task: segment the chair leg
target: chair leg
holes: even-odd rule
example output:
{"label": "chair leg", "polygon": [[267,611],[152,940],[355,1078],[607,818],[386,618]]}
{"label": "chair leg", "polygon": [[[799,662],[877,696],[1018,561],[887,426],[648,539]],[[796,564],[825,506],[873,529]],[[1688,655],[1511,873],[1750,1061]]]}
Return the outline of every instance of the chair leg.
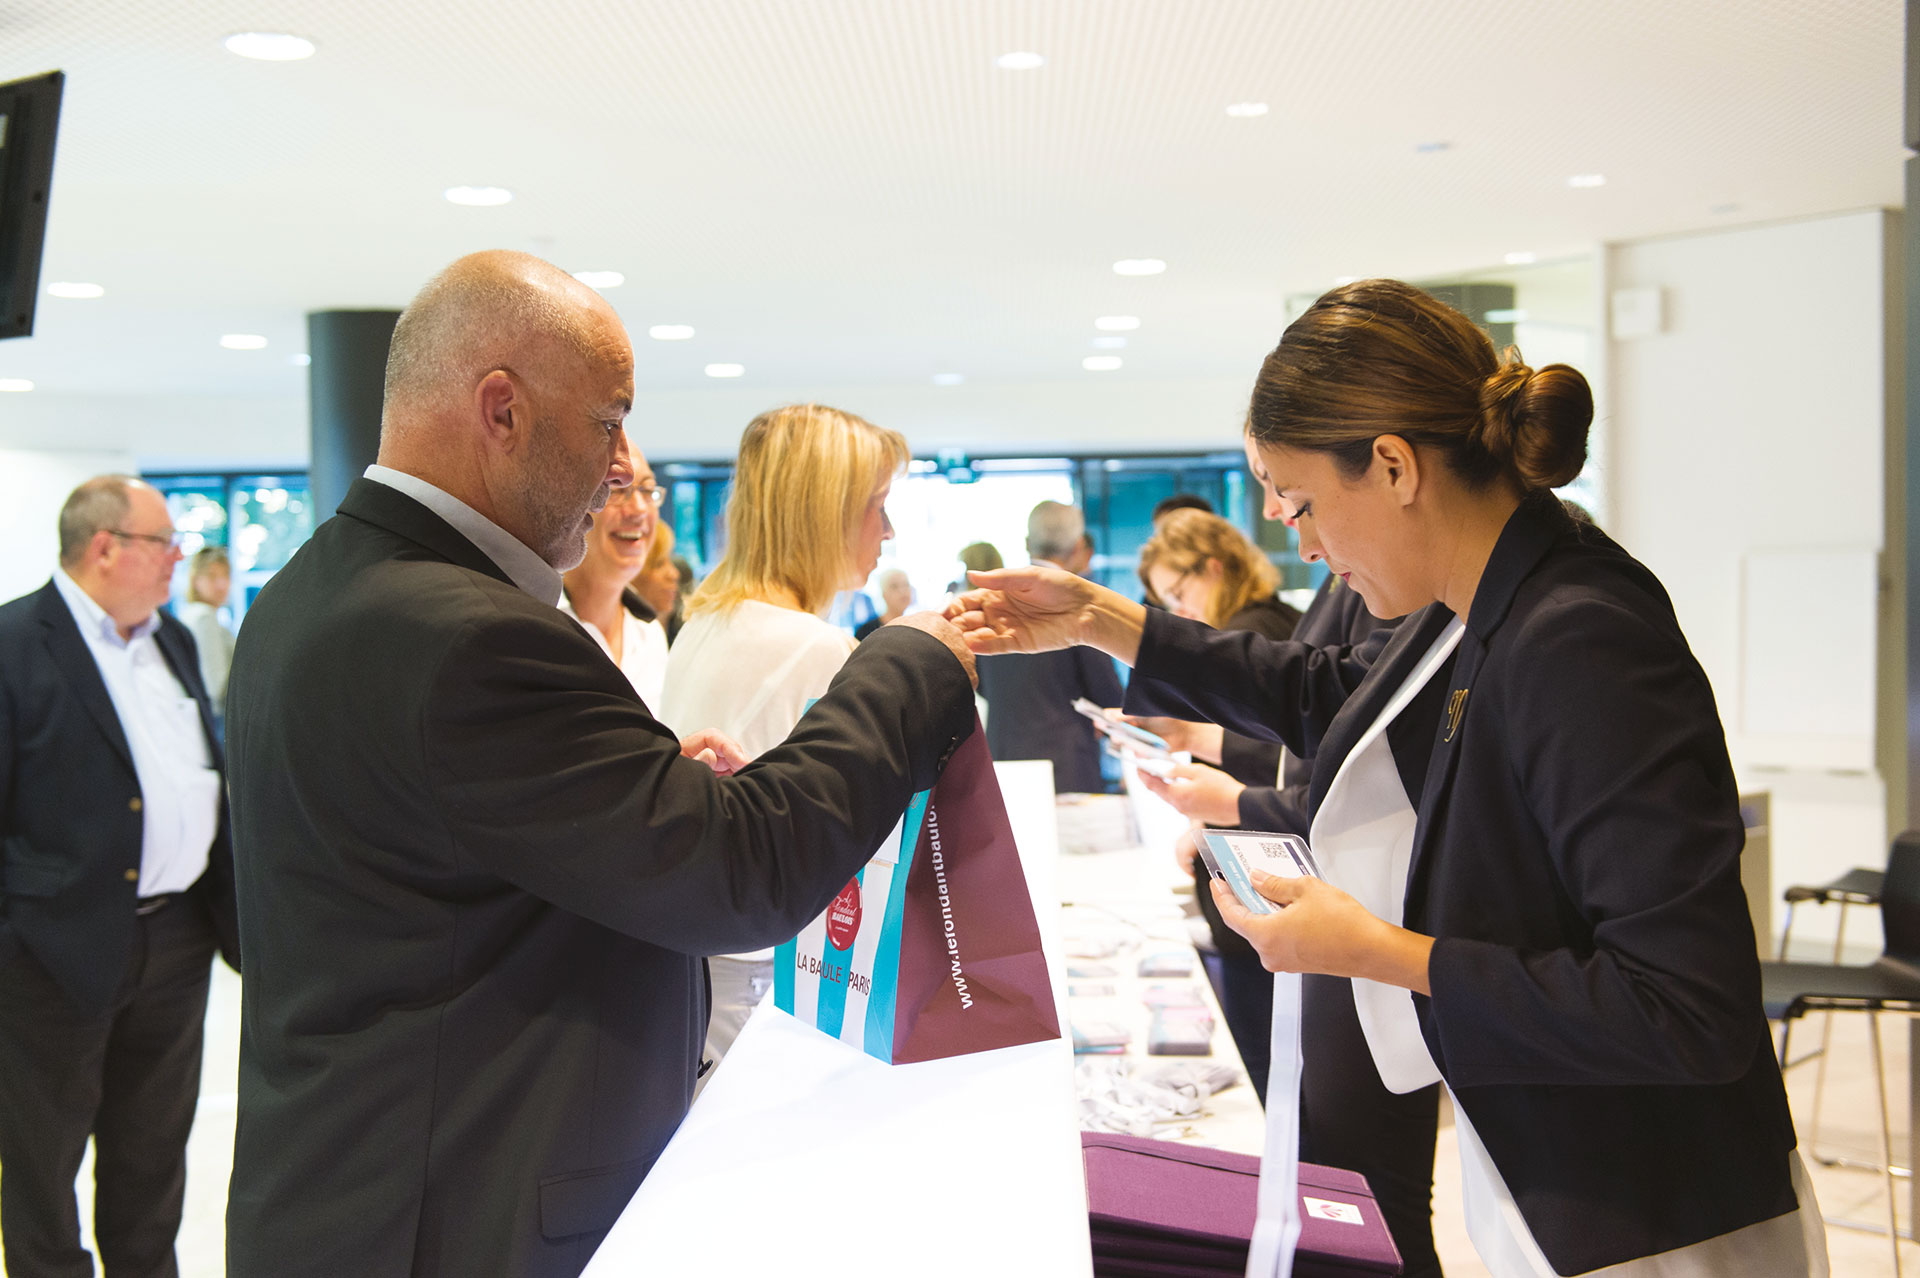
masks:
{"label": "chair leg", "polygon": [[[1825,1166],[1835,1166],[1841,1159],[1823,1156],[1818,1148],[1833,1012],[1823,1012],[1822,1037],[1818,1057],[1807,1140],[1807,1148],[1817,1162]],[[1842,962],[1848,902],[1840,901],[1832,961],[1836,966]]]}
{"label": "chair leg", "polygon": [[1795,903],[1788,900],[1785,904],[1785,914],[1778,955],[1778,961],[1785,962],[1788,958],[1788,951],[1795,910]]}
{"label": "chair leg", "polygon": [[1894,1278],[1901,1278],[1900,1232],[1898,1226],[1898,1203],[1892,1157],[1890,1124],[1880,1035],[1877,1012],[1868,1011],[1867,1016],[1874,1063],[1876,1094],[1879,1104],[1881,1165],[1887,1193],[1888,1227],[1890,1245],[1892,1249]]}

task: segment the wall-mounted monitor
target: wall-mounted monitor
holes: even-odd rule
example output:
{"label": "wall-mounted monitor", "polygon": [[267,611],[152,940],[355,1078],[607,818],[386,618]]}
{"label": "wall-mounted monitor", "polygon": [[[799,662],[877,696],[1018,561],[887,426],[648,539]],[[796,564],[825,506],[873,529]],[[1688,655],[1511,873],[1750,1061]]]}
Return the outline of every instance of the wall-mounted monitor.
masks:
{"label": "wall-mounted monitor", "polygon": [[31,335],[38,291],[57,127],[65,75],[59,71],[0,85],[0,339]]}

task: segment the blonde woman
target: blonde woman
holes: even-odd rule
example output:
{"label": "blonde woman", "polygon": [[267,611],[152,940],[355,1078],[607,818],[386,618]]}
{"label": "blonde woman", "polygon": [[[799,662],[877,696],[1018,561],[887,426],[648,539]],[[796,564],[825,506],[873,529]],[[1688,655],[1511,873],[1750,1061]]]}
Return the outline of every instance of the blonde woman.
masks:
{"label": "blonde woman", "polygon": [[1139,576],[1143,584],[1175,615],[1201,621],[1219,630],[1254,630],[1271,638],[1288,638],[1301,614],[1278,599],[1279,574],[1266,557],[1236,526],[1215,514],[1181,507],[1162,517],[1140,555]]}
{"label": "blonde woman", "polygon": [[670,632],[677,630],[676,618],[680,611],[680,577],[673,553],[675,538],[672,526],[661,522],[657,527],[643,567],[633,581],[632,588],[656,615],[662,625]]}
{"label": "blonde woman", "polygon": [[[727,512],[728,542],[724,556],[687,604],[687,620],[671,648],[660,718],[679,734],[714,728],[734,738],[751,758],[786,739],[811,701],[822,695],[853,649],[852,638],[823,620],[836,592],[862,586],[877,565],[882,544],[894,535],[884,508],[894,478],[910,460],[904,437],[837,409],[811,404],[776,409],[753,419],[742,438]],[[707,1057],[718,1062],[772,982],[772,950],[711,959],[712,1011],[706,1044]]]}
{"label": "blonde woman", "polygon": [[231,569],[228,554],[222,547],[208,546],[196,552],[190,561],[186,602],[177,610],[177,616],[193,634],[202,675],[217,720],[221,720],[235,641],[233,634],[220,619],[219,612],[227,603],[231,587]]}

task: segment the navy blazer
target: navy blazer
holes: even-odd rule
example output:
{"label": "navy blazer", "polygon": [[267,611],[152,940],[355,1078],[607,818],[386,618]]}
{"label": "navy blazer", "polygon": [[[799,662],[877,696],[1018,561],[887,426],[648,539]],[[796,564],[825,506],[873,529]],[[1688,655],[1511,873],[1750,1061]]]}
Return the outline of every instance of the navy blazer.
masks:
{"label": "navy blazer", "polygon": [[256,599],[239,638],[228,702],[242,930],[247,948],[234,1170],[228,1210],[228,1272],[233,1278],[509,1274],[522,1278],[570,1278],[582,1269],[688,1110],[709,1013],[703,955],[745,951],[789,938],[832,900],[975,724],[972,690],[958,661],[932,635],[895,625],[862,644],[786,742],[729,779],[688,758],[584,628],[518,588],[464,536],[412,498],[364,478]]}
{"label": "navy blazer", "polygon": [[[0,908],[0,963],[25,950],[36,958],[84,1015],[99,1015],[109,1006],[125,978],[133,939],[143,832],[141,791],[127,739],[95,660],[58,589],[50,580],[43,588],[0,606]],[[228,814],[224,788],[207,870],[188,893],[193,906],[207,911],[228,961],[238,966]],[[172,673],[196,703],[214,767],[224,767],[191,633],[163,609],[153,639]]]}
{"label": "navy blazer", "polygon": [[[1702,1241],[1795,1209],[1787,1157],[1796,1141],[1761,1004],[1757,953],[1738,873],[1744,840],[1737,791],[1711,689],[1656,578],[1597,529],[1575,525],[1548,493],[1529,497],[1511,517],[1490,558],[1454,659],[1395,723],[1388,742],[1419,819],[1404,911],[1406,927],[1436,937],[1428,971],[1433,996],[1413,999],[1429,1050],[1505,1179],[1543,1253],[1560,1273],[1578,1273]],[[1369,675],[1312,648],[1208,632],[1163,615],[1149,617],[1135,678],[1204,717],[1314,751],[1310,806],[1316,810],[1340,764],[1453,615],[1434,604],[1402,624]]]}

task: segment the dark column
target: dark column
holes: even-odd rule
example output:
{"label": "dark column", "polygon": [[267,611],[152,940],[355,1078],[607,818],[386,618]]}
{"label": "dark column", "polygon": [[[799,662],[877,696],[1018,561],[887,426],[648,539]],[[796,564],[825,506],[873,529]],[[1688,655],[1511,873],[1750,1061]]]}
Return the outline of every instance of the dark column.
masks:
{"label": "dark column", "polygon": [[377,456],[383,385],[389,346],[399,311],[319,311],[308,315],[310,366],[310,483],[316,522],[331,517],[350,485]]}

